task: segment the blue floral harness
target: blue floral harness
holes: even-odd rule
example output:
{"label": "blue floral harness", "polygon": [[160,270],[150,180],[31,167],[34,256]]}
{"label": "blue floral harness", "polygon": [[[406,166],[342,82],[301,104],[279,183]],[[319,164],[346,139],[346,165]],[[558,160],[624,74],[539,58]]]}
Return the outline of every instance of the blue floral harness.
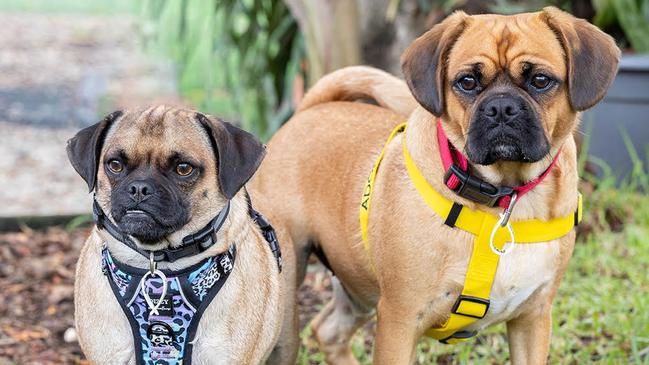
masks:
{"label": "blue floral harness", "polygon": [[[102,269],[119,304],[129,321],[133,335],[136,355],[136,364],[141,365],[172,365],[191,364],[193,344],[201,316],[223,286],[233,269],[236,256],[236,246],[233,242],[227,251],[216,256],[210,257],[190,267],[175,271],[154,269],[148,270],[130,266],[116,260],[105,246],[102,250]],[[273,228],[260,214],[250,207],[249,212],[254,221],[258,224],[276,259],[280,272],[282,264],[279,245]],[[118,228],[108,221],[95,203],[95,219],[99,229],[105,229],[117,238],[122,238]],[[215,235],[229,209],[229,205],[215,219],[220,217],[221,223],[211,226],[210,244],[201,243],[201,250],[208,248],[216,241]],[[175,260],[178,256],[171,255]]]}

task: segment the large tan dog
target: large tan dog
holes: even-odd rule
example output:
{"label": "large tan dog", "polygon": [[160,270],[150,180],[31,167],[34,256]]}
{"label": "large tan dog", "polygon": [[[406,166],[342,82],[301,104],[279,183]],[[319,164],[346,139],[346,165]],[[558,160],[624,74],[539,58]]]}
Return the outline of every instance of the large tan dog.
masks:
{"label": "large tan dog", "polygon": [[[281,274],[273,251],[252,215],[243,186],[254,173],[265,154],[264,146],[251,135],[225,122],[193,111],[160,106],[141,111],[115,112],[99,123],[81,131],[68,143],[68,154],[73,165],[95,193],[98,210],[105,212],[104,220],[97,222],[103,229],[94,229],[82,250],[77,268],[75,292],[75,317],[80,343],[85,354],[92,362],[105,364],[176,363],[164,356],[175,356],[173,347],[184,345],[184,364],[257,364],[267,361],[274,364],[294,364],[298,346],[293,243],[287,233],[278,225],[269,205],[257,194],[251,192],[253,206],[274,224],[278,234],[284,264]],[[153,309],[144,305],[144,326],[149,326],[143,338],[132,329],[125,313],[132,307],[136,312],[140,287],[135,279],[126,290],[125,302],[134,295],[133,304],[124,309],[110,288],[124,278],[106,262],[105,249],[129,273],[148,272],[150,261],[142,252],[168,255],[157,262],[157,269],[177,275],[179,284],[189,272],[200,273],[187,286],[169,287],[171,309],[164,301],[170,319],[154,325]],[[175,325],[189,317],[191,304],[202,313],[193,337]],[[142,355],[138,344],[158,346],[169,338],[170,351],[146,352]],[[186,239],[203,227],[209,228],[205,239],[193,244],[190,251]],[[211,302],[205,300],[200,290],[222,285]],[[208,269],[201,271],[196,267],[199,262],[209,262]],[[136,244],[135,250],[128,246],[120,234]],[[233,252],[233,257],[222,256]]]}
{"label": "large tan dog", "polygon": [[[376,312],[378,323],[375,341],[374,364],[407,364],[412,362],[416,343],[426,330],[444,325],[461,291],[474,239],[470,233],[445,225],[444,219],[434,213],[416,189],[406,169],[402,141],[428,183],[444,197],[472,209],[497,215],[503,209],[484,206],[454,194],[445,184],[436,129],[438,117],[453,147],[469,156],[469,172],[497,186],[525,184],[541,175],[561,149],[561,153],[546,179],[519,200],[510,221],[537,219],[544,221],[572,215],[577,207],[577,168],[574,135],[580,111],[591,107],[603,98],[615,74],[620,53],[612,38],[593,26],[553,7],[542,11],[511,16],[488,15],[470,16],[458,11],[417,39],[401,57],[404,74],[415,103],[403,82],[378,70],[360,67],[344,69],[325,77],[307,94],[296,115],[273,137],[268,148],[269,154],[253,184],[274,200],[278,215],[287,224],[298,249],[299,274],[303,274],[305,258],[312,251],[324,254],[338,280],[334,280],[334,298],[311,323],[321,348],[330,364],[355,364],[349,341],[353,333]],[[472,331],[506,321],[513,364],[546,364],[550,339],[552,302],[573,250],[575,235],[574,230],[559,239],[544,243],[517,245],[509,254],[500,258],[486,316],[465,329]],[[388,144],[374,184],[368,231],[369,252],[363,248],[359,223],[359,204],[371,170],[392,128],[407,120],[407,133],[398,135]],[[375,99],[381,106],[344,102],[365,96]]]}

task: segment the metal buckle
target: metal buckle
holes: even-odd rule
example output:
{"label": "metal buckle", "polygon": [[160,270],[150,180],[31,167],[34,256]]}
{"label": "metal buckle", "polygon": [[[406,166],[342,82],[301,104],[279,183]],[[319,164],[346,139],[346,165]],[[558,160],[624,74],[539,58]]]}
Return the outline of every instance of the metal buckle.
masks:
{"label": "metal buckle", "polygon": [[[452,309],[452,313],[461,315],[478,319],[482,319],[487,314],[490,304],[490,300],[485,299],[481,298],[463,295],[460,295],[457,300]],[[459,312],[457,311],[462,301],[465,301],[484,305],[485,309],[482,316],[476,316]]]}
{"label": "metal buckle", "polygon": [[451,176],[454,175],[460,180],[460,185],[452,190],[457,194],[465,198],[490,207],[494,207],[500,198],[511,195],[515,192],[512,188],[504,186],[497,187],[474,176],[464,171],[458,166],[456,164],[452,164],[445,174],[444,181],[446,184]]}

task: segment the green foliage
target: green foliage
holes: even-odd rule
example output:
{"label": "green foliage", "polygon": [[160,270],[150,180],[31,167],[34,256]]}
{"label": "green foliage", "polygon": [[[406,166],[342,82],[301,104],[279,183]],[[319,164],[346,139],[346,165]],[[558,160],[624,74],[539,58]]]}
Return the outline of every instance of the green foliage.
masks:
{"label": "green foliage", "polygon": [[615,26],[617,22],[624,32],[626,39],[630,45],[636,52],[643,53],[649,52],[649,0],[595,0],[593,2],[598,12],[593,22],[602,29],[606,29]]}
{"label": "green foliage", "polygon": [[71,220],[65,225],[65,230],[68,232],[72,231],[81,227],[88,226],[94,223],[93,218],[93,216],[88,214],[84,214],[86,215],[80,215],[75,217]]}
{"label": "green foliage", "polygon": [[179,66],[180,90],[185,98],[200,109],[226,118],[241,120],[241,126],[266,139],[292,114],[293,81],[300,71],[300,63],[303,53],[297,25],[283,2],[270,0],[148,0],[143,2],[142,11],[152,33],[148,48],[170,56]]}

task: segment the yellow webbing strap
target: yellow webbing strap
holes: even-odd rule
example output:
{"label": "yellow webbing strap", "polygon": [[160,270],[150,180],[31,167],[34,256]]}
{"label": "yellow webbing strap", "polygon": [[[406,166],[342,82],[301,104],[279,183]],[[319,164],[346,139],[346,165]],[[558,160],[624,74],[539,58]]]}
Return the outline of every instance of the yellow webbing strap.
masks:
{"label": "yellow webbing strap", "polygon": [[405,130],[406,124],[404,123],[398,126],[392,131],[378,157],[372,169],[363,192],[362,201],[361,200],[359,219],[360,217],[361,235],[365,250],[369,249],[367,238],[368,218],[369,210],[371,202],[371,196],[374,183],[379,166],[383,158],[390,141],[399,133]]}
{"label": "yellow webbing strap", "polygon": [[[486,315],[488,309],[490,293],[495,276],[500,256],[492,251],[489,240],[493,229],[500,217],[485,212],[462,207],[456,220],[454,226],[475,235],[475,238],[462,292],[456,303],[448,320],[442,327],[429,329],[425,334],[446,343],[456,343],[469,339],[474,334],[458,333],[464,328]],[[533,220],[511,222],[516,243],[537,243],[555,240],[569,233],[582,217],[582,198],[579,194],[577,211],[573,214],[547,221]],[[407,149],[404,136],[403,141],[403,155],[409,176],[419,194],[430,208],[444,220],[448,217],[454,202],[439,194],[427,181],[414,162]],[[393,130],[375,163],[363,193],[360,211],[360,220],[363,243],[366,250],[369,248],[367,236],[368,217],[372,191],[378,168],[390,141],[399,133],[405,130],[406,124],[401,124]],[[501,248],[510,239],[509,232],[505,229],[499,229],[494,236],[494,245]]]}

